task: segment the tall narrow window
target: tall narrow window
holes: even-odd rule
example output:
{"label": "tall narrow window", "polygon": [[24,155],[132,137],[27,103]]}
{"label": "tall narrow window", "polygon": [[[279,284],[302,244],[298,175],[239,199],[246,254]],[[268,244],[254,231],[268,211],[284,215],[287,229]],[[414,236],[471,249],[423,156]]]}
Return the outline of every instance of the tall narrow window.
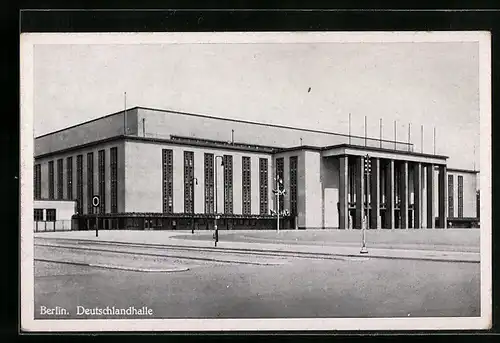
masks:
{"label": "tall narrow window", "polygon": [[77,159],[77,178],[76,183],[77,181],[76,187],[77,187],[76,191],[77,195],[77,211],[79,214],[83,214],[83,156],[78,154]]}
{"label": "tall narrow window", "polygon": [[117,161],[118,157],[117,152],[117,146],[110,149],[110,177],[111,185],[110,183],[111,201],[111,213],[118,213],[118,206],[117,183],[118,174]]}
{"label": "tall narrow window", "polygon": [[54,162],[52,161],[50,161],[48,165],[49,173],[48,171],[49,183],[48,181],[49,194],[48,198],[50,199],[54,199]]}
{"label": "tall narrow window", "polygon": [[63,200],[63,159],[58,159],[57,162],[57,199]]}
{"label": "tall narrow window", "polygon": [[[276,159],[276,176],[278,180],[282,180],[284,183],[284,158],[282,157]],[[282,211],[284,207],[284,197],[280,195],[279,200],[279,211]],[[277,180],[276,183],[276,189],[284,190],[283,189],[284,185],[282,184],[280,185]]]}
{"label": "tall narrow window", "polygon": [[40,164],[36,164],[35,166],[34,173],[34,198],[36,199],[40,199],[41,197],[41,166]]}
{"label": "tall narrow window", "polygon": [[260,208],[260,214],[269,214],[268,201],[269,192],[268,189],[268,159],[264,158],[259,158],[259,186]]}
{"label": "tall narrow window", "polygon": [[94,167],[93,154],[94,153],[91,152],[87,153],[87,213],[89,214],[93,213],[92,199],[94,191],[94,185],[93,181],[94,177]]}
{"label": "tall narrow window", "polygon": [[458,176],[458,216],[459,218],[463,218],[463,176]]}
{"label": "tall narrow window", "polygon": [[98,153],[98,177],[99,199],[100,197],[99,212],[102,214],[106,212],[105,193],[106,188],[105,181],[105,150],[99,150]]}
{"label": "tall narrow window", "polygon": [[66,160],[67,183],[67,199],[69,200],[73,200],[73,158],[69,156]]}
{"label": "tall narrow window", "polygon": [[396,207],[398,207],[400,206],[400,202],[401,196],[400,198],[401,192],[401,169],[399,168],[395,168],[394,175],[395,178],[394,183],[394,187],[395,191],[394,192]]}
{"label": "tall narrow window", "polygon": [[190,151],[185,151],[184,154],[184,213],[194,213],[194,153]]}
{"label": "tall narrow window", "polygon": [[380,195],[380,200],[381,206],[386,204],[386,185],[387,169],[383,167],[382,162],[381,160],[380,165],[380,185],[379,189]]}
{"label": "tall narrow window", "polygon": [[479,220],[480,218],[480,192],[478,189],[476,192],[476,216]]}
{"label": "tall narrow window", "polygon": [[290,159],[290,212],[293,216],[297,214],[297,171],[298,157],[296,156],[291,156]]}
{"label": "tall narrow window", "polygon": [[243,205],[242,212],[244,214],[251,214],[251,162],[250,157],[245,157],[245,155],[242,159],[242,182],[243,180],[242,189],[242,207]]}
{"label": "tall narrow window", "polygon": [[204,153],[204,174],[205,196],[205,213],[209,214],[210,213],[214,213],[214,154],[208,153]]}
{"label": "tall narrow window", "polygon": [[173,150],[169,149],[162,149],[162,164],[163,168],[162,172],[163,176],[163,213],[173,213]]}
{"label": "tall narrow window", "polygon": [[453,193],[454,188],[453,179],[453,175],[448,175],[448,217],[454,217],[454,191]]}
{"label": "tall narrow window", "polygon": [[350,158],[348,160],[348,177],[349,181],[348,190],[348,197],[349,205],[351,205],[355,202],[356,192],[355,184],[356,176],[356,171],[355,164],[351,162],[354,159]]}
{"label": "tall narrow window", "polygon": [[224,213],[229,214],[233,214],[233,157],[230,155],[223,155],[224,175]]}

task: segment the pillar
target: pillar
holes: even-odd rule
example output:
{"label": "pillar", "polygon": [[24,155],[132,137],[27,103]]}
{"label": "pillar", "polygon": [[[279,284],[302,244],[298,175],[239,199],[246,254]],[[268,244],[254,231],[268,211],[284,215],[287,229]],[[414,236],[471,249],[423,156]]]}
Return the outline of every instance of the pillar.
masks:
{"label": "pillar", "polygon": [[370,179],[371,187],[370,195],[371,197],[371,228],[376,229],[380,229],[381,225],[380,220],[380,164],[380,158],[372,158],[371,165],[371,181]]}
{"label": "pillar", "polygon": [[438,181],[438,228],[447,228],[447,205],[446,207],[447,199],[446,173],[446,166],[439,166]]}
{"label": "pillar", "polygon": [[395,227],[394,218],[395,206],[394,183],[394,160],[389,160],[387,164],[386,181],[386,229],[394,229]]}
{"label": "pillar", "polygon": [[356,179],[355,183],[356,187],[356,205],[355,220],[355,224],[354,228],[361,229],[362,227],[364,211],[364,169],[364,158],[360,156],[356,156],[356,171],[355,175]]}
{"label": "pillar", "polygon": [[414,169],[414,177],[413,181],[414,185],[414,228],[422,228],[422,187],[421,183],[422,181],[422,168],[421,163],[416,163],[413,165]]}
{"label": "pillar", "polygon": [[401,164],[401,176],[400,180],[401,184],[400,186],[401,194],[400,193],[401,199],[400,211],[401,215],[401,229],[408,229],[408,223],[409,201],[409,194],[408,171],[408,162],[404,160]]}
{"label": "pillar", "polygon": [[427,189],[426,203],[427,207],[427,228],[435,228],[435,222],[434,193],[434,165],[429,163],[426,167],[427,183],[426,187]]}
{"label": "pillar", "polygon": [[339,229],[348,229],[348,187],[349,181],[348,176],[349,178],[348,171],[348,156],[343,156],[345,157],[340,157],[339,188]]}

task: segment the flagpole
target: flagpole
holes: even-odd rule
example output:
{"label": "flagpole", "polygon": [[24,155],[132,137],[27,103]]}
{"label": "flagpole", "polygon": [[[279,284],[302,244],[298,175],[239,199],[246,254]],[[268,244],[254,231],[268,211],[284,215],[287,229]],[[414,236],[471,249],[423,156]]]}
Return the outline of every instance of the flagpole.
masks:
{"label": "flagpole", "polygon": [[434,143],[433,141],[434,148],[433,146],[434,152],[434,156],[436,153],[436,129],[434,126]]}
{"label": "flagpole", "polygon": [[394,149],[397,150],[397,129],[396,125],[397,121],[396,119],[394,122]]}
{"label": "flagpole", "polygon": [[351,113],[349,113],[349,119],[348,128],[349,142],[349,146],[351,143]]}
{"label": "flagpole", "polygon": [[367,118],[365,115],[364,119],[365,129],[365,148],[367,145]]}
{"label": "flagpole", "polygon": [[411,123],[409,123],[408,130],[408,151],[411,151],[410,145],[411,141]]}
{"label": "flagpole", "polygon": [[422,123],[421,128],[421,153],[423,153],[423,136],[424,128]]}
{"label": "flagpole", "polygon": [[475,173],[475,158],[476,160],[475,153],[475,143],[473,146],[473,157],[474,155],[473,160],[473,170]]}
{"label": "flagpole", "polygon": [[126,101],[126,92],[124,92],[124,134],[125,136],[127,132],[126,127],[127,118]]}
{"label": "flagpole", "polygon": [[382,118],[380,118],[380,148],[382,148]]}

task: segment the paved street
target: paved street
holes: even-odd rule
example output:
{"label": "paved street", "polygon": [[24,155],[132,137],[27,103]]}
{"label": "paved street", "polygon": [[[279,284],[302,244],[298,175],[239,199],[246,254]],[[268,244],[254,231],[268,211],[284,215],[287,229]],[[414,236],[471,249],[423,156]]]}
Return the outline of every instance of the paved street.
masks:
{"label": "paved street", "polygon": [[[468,256],[478,250],[478,240],[471,239],[480,232],[468,230],[461,233],[451,233],[448,238],[443,238],[444,232],[437,238],[428,239],[424,242],[408,237],[399,244],[380,234],[377,245],[392,244],[392,248],[379,248],[379,253],[392,258],[378,258],[370,251],[368,255],[336,254],[343,249],[359,250],[354,239],[340,233],[304,232],[280,232],[279,237],[273,232],[222,233],[223,241],[214,249],[210,232],[135,232],[114,231],[100,232],[98,238],[91,232],[37,233],[35,243],[35,318],[116,318],[112,316],[77,315],[78,305],[89,309],[97,307],[140,308],[146,306],[152,310],[152,318],[358,317],[479,316],[480,264],[472,258],[454,261],[461,254]],[[68,309],[69,315],[40,315],[42,306],[49,309],[58,307]],[[432,252],[437,256],[446,255],[442,261],[425,259]],[[434,242],[440,242],[438,254],[429,249]],[[393,251],[407,251],[412,254],[398,258],[402,253],[390,256]],[[295,245],[290,242],[296,239],[302,241]]]}
{"label": "paved street", "polygon": [[[436,230],[424,229],[410,230],[366,230],[366,240],[368,245],[375,248],[431,250],[473,252],[479,252],[480,230],[458,229]],[[355,230],[283,230],[278,233],[274,231],[246,231],[242,232],[234,231],[221,231],[221,237],[222,241],[237,242],[266,243],[274,243],[298,245],[302,244],[318,246],[350,246],[359,247],[361,240],[361,230]],[[200,231],[194,235],[190,233],[186,235],[175,235],[174,238],[180,238],[204,240],[212,240],[211,233]]]}

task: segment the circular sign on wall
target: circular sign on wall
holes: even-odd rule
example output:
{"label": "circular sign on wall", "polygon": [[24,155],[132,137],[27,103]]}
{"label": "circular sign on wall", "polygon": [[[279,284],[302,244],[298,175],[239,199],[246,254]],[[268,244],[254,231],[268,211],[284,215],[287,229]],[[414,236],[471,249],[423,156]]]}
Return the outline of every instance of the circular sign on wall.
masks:
{"label": "circular sign on wall", "polygon": [[92,204],[94,207],[98,207],[100,203],[100,199],[99,196],[93,196],[92,200]]}

